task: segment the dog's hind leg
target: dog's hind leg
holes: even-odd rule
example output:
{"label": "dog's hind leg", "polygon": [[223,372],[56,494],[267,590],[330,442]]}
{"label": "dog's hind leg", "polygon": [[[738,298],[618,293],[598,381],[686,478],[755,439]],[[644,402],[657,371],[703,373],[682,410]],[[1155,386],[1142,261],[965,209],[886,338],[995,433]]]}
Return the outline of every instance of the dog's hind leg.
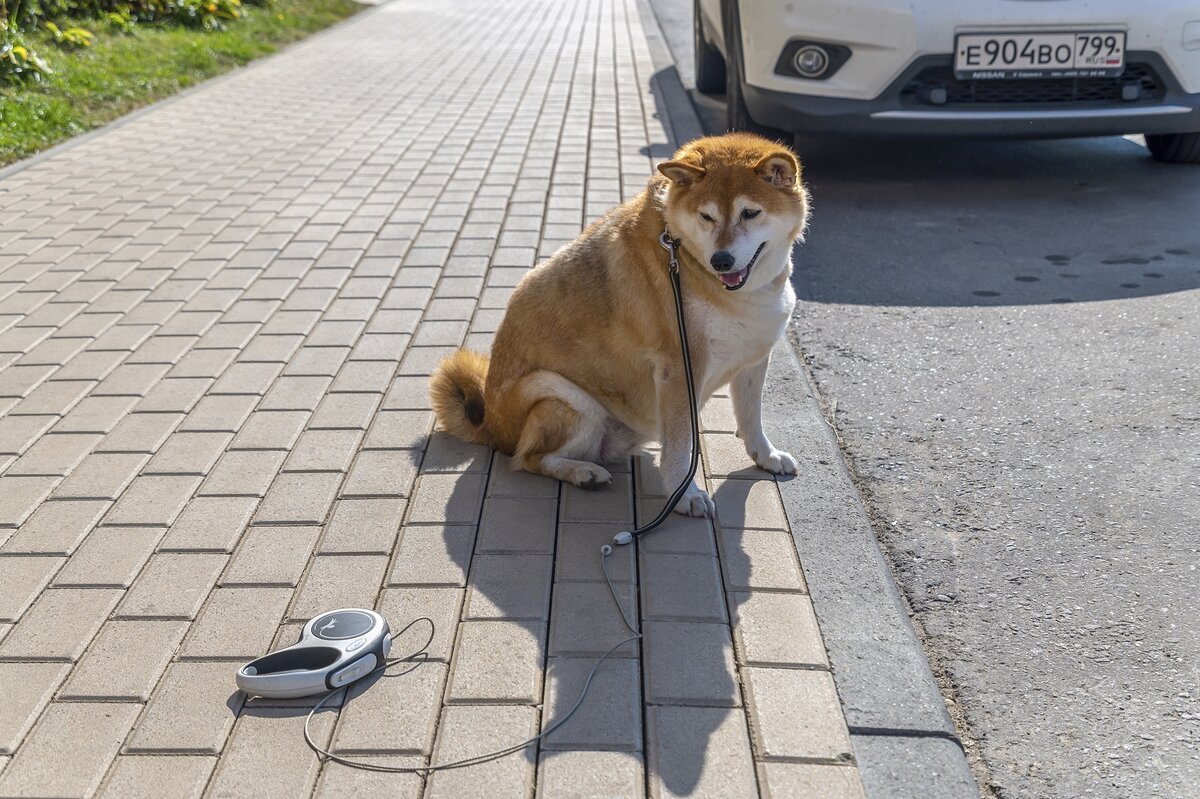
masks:
{"label": "dog's hind leg", "polygon": [[613,475],[593,461],[599,458],[606,427],[607,411],[579,387],[556,373],[540,372],[528,378],[525,389],[535,400],[524,421],[513,460],[514,466],[538,473],[588,489],[600,488],[611,484]]}
{"label": "dog's hind leg", "polygon": [[620,421],[610,416],[606,421],[605,428],[598,460],[602,463],[615,461],[629,456],[640,451],[646,439],[639,433]]}

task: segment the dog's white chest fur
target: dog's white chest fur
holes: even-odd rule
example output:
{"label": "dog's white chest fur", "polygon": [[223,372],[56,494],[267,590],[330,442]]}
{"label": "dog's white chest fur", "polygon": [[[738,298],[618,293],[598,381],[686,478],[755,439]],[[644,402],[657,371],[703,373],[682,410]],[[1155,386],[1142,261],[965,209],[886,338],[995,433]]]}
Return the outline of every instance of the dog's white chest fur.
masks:
{"label": "dog's white chest fur", "polygon": [[766,357],[777,339],[783,334],[796,300],[795,294],[789,282],[785,281],[782,290],[775,291],[765,288],[738,298],[729,310],[720,309],[701,302],[690,303],[689,317],[696,319],[702,328],[700,332],[707,342],[708,357],[704,374],[698,382],[703,402],[742,369]]}

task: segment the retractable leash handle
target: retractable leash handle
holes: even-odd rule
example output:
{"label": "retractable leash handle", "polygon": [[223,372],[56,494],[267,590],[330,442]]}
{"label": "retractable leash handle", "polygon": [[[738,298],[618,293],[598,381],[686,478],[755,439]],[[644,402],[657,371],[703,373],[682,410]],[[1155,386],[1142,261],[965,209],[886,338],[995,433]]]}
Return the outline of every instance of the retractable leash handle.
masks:
{"label": "retractable leash handle", "polygon": [[659,244],[669,252],[669,274],[673,291],[689,405],[689,417],[691,428],[691,455],[689,469],[685,477],[676,488],[659,514],[649,523],[631,531],[621,531],[614,536],[612,545],[604,545],[601,550],[603,555],[611,554],[613,545],[619,546],[628,545],[642,535],[655,529],[665,522],[691,485],[698,468],[699,448],[698,411],[692,366],[688,341],[679,272],[678,250],[680,242],[670,236],[665,228],[659,239]]}
{"label": "retractable leash handle", "polygon": [[320,614],[306,623],[297,642],[249,662],[239,669],[235,677],[238,688],[249,695],[273,698],[296,698],[338,689],[371,673],[386,661],[392,644],[388,622],[379,614],[371,610],[359,608],[343,608]]}

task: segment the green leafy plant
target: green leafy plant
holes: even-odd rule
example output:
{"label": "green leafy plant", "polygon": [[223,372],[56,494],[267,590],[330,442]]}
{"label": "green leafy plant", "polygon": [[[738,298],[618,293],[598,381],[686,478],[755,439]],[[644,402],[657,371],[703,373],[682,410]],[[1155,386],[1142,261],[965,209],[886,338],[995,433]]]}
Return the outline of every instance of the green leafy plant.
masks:
{"label": "green leafy plant", "polygon": [[0,0],[0,24],[3,28],[0,32],[0,38],[6,38],[6,34],[18,32],[37,15],[38,10],[34,4],[34,0]]}
{"label": "green leafy plant", "polygon": [[106,12],[103,16],[103,18],[111,29],[126,33],[130,32],[136,28],[136,21],[131,15],[128,10],[123,8],[118,10]]}
{"label": "green leafy plant", "polygon": [[24,40],[18,31],[12,30],[4,23],[0,21],[0,83],[17,83],[29,80],[37,81],[52,74],[50,67]]}
{"label": "green leafy plant", "polygon": [[48,22],[43,26],[53,37],[58,44],[66,47],[83,48],[89,47],[93,44],[94,35],[86,29],[78,27],[69,27],[61,30],[54,22]]}
{"label": "green leafy plant", "polygon": [[208,30],[224,30],[226,22],[239,19],[242,15],[240,0],[173,0],[173,17],[183,24]]}

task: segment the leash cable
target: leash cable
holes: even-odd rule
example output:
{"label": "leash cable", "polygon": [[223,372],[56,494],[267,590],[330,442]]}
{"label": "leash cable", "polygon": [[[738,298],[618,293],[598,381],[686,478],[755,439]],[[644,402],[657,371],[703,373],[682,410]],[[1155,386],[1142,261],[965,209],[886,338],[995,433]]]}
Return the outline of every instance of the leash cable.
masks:
{"label": "leash cable", "polygon": [[[586,679],[578,699],[566,714],[533,737],[499,750],[447,763],[404,767],[352,759],[335,754],[316,743],[311,734],[310,725],[314,715],[337,693],[345,691],[348,699],[350,686],[335,689],[322,697],[308,712],[303,729],[305,742],[320,758],[354,768],[379,772],[428,774],[486,763],[515,753],[541,740],[569,721],[584,703],[599,667],[622,646],[643,637],[639,627],[633,621],[619,599],[607,566],[607,559],[614,552],[613,545],[626,545],[662,525],[690,487],[698,468],[700,443],[698,413],[679,273],[678,251],[680,244],[665,228],[658,241],[669,254],[669,273],[673,291],[689,405],[691,430],[691,458],[688,472],[657,516],[648,523],[631,531],[622,531],[614,537],[613,543],[602,545],[600,564],[611,596],[621,615],[623,622],[631,635],[616,643],[596,661]],[[436,625],[429,617],[418,617],[393,636],[394,641],[422,620],[430,626],[429,636],[419,649],[406,656],[389,660],[365,675],[363,679],[402,663],[413,663],[411,667],[389,676],[398,677],[410,673],[429,660],[428,649],[436,634]]]}

